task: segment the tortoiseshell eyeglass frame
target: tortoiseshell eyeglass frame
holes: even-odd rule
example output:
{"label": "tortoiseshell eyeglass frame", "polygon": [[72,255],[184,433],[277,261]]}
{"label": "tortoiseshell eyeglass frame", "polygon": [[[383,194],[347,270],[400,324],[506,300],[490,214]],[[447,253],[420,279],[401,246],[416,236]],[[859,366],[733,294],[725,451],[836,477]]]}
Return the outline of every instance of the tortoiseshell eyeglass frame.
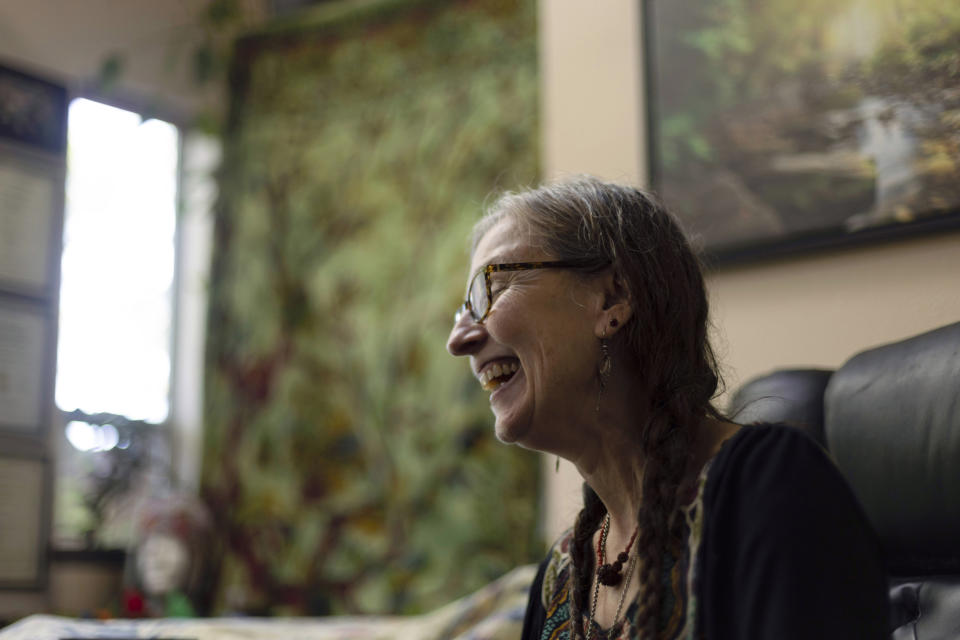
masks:
{"label": "tortoiseshell eyeglass frame", "polygon": [[[467,296],[463,303],[457,310],[454,317],[454,324],[458,323],[467,311],[475,323],[482,324],[489,315],[492,304],[492,293],[491,274],[497,272],[520,271],[553,268],[576,268],[582,265],[569,261],[543,261],[539,262],[524,262],[489,264],[479,270],[471,279],[467,291]],[[477,280],[482,274],[484,278],[486,297],[485,309],[479,317],[470,300],[471,293]]]}

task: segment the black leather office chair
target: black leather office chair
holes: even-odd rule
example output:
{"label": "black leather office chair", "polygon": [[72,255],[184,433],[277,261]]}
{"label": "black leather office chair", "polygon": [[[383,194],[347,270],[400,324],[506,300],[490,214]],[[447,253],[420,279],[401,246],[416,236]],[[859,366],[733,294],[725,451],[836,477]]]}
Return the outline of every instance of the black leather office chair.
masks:
{"label": "black leather office chair", "polygon": [[894,640],[960,639],[960,322],[918,336],[858,353],[835,372],[820,370],[783,370],[753,380],[736,392],[730,405],[737,422],[773,421],[788,422],[804,429],[827,448],[857,495],[884,545],[891,582],[891,633]]}

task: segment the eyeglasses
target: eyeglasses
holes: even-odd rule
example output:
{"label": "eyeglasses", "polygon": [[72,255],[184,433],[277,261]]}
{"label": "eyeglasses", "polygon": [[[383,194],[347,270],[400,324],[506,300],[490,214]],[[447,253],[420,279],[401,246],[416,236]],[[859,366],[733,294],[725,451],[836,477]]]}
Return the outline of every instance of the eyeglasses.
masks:
{"label": "eyeglasses", "polygon": [[543,262],[527,262],[492,264],[488,264],[476,273],[471,280],[467,292],[467,296],[465,300],[455,313],[454,322],[458,323],[465,313],[469,312],[474,322],[481,323],[486,319],[490,311],[492,296],[491,273],[498,272],[519,271],[552,268],[575,268],[583,265],[568,261],[547,261]]}

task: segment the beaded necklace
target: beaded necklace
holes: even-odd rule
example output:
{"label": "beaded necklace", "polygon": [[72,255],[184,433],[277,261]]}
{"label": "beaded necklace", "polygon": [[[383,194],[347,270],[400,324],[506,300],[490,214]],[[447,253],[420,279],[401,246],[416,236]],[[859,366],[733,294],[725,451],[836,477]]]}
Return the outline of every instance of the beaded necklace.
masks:
{"label": "beaded necklace", "polygon": [[635,530],[625,550],[618,555],[616,561],[612,564],[604,564],[606,542],[610,524],[610,517],[608,513],[605,518],[598,545],[597,571],[598,575],[595,585],[586,635],[586,640],[591,640],[593,633],[595,614],[598,602],[599,590],[601,582],[606,586],[613,586],[621,582],[621,570],[623,563],[629,559],[626,575],[622,579],[624,583],[619,599],[613,622],[606,636],[616,638],[620,633],[622,622],[620,616],[625,598],[637,560],[637,554],[630,556],[630,550],[639,530]]}

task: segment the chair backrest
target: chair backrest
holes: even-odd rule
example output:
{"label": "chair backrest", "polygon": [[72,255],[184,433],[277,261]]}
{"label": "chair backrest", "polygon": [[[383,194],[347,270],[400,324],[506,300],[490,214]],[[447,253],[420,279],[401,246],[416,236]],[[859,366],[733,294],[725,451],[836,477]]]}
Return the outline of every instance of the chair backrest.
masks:
{"label": "chair backrest", "polygon": [[960,322],[912,338],[868,350],[854,356],[835,372],[808,370],[779,371],[748,382],[734,397],[731,407],[743,409],[733,417],[740,422],[769,421],[789,422],[806,430],[826,447],[850,484],[884,544],[891,578],[891,630],[893,639],[960,638]]}
{"label": "chair backrest", "polygon": [[832,377],[825,393],[825,435],[828,449],[858,497],[884,543],[891,572],[898,576],[960,573],[960,322],[899,342],[862,352],[845,363]]}
{"label": "chair backrest", "polygon": [[824,434],[824,417],[823,398],[825,390],[833,372],[829,370],[815,369],[794,369],[776,371],[753,379],[741,387],[734,395],[729,406],[729,412],[735,421],[742,424],[761,422],[786,423],[804,430],[822,445],[826,446]]}

